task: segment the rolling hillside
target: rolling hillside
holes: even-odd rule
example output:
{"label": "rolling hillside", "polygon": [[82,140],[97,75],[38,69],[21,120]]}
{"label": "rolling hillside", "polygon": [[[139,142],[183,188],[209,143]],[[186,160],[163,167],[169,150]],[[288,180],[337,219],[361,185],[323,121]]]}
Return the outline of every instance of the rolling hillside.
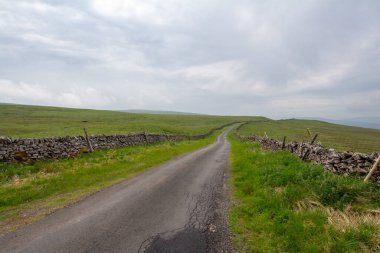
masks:
{"label": "rolling hillside", "polygon": [[136,132],[143,132],[193,135],[207,132],[211,129],[229,123],[236,121],[253,120],[261,120],[266,118],[260,117],[243,117],[221,116],[195,115],[169,115],[147,114],[141,114],[122,112],[98,110],[76,109],[40,106],[16,105],[12,105],[0,104],[0,119],[2,123],[0,126],[0,136],[21,137],[37,137],[79,135],[83,135],[83,127],[87,128],[90,134],[122,134]]}
{"label": "rolling hillside", "polygon": [[334,124],[315,120],[304,120],[292,119],[290,120],[284,120],[261,122],[254,122],[243,126],[240,130],[240,134],[245,135],[264,135],[265,133],[269,136],[276,139],[282,139],[285,135],[288,141],[306,141],[311,140],[307,128],[312,135],[319,133],[318,140],[323,146],[334,148],[341,151],[345,151],[347,150],[367,153],[378,152],[380,151],[380,130]]}

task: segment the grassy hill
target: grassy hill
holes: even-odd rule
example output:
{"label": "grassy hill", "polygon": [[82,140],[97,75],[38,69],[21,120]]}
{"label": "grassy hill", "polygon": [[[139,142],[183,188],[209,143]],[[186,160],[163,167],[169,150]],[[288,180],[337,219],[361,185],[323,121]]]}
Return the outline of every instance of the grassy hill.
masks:
{"label": "grassy hill", "polygon": [[240,134],[245,135],[264,135],[265,133],[272,138],[281,139],[286,136],[288,141],[305,141],[310,140],[307,128],[313,136],[316,132],[319,134],[318,140],[326,147],[331,147],[343,151],[348,150],[367,153],[376,152],[380,152],[380,130],[365,128],[348,126],[329,123],[313,120],[303,120],[292,119],[288,120],[284,120],[261,122],[254,122],[243,126],[240,130]]}
{"label": "grassy hill", "polygon": [[282,139],[285,134],[287,140],[304,141],[310,139],[307,129],[313,134],[319,133],[318,139],[324,146],[335,148],[339,150],[350,150],[368,153],[380,150],[380,130],[334,124],[313,120],[285,120],[273,121],[263,117],[231,116],[188,115],[133,113],[99,110],[77,109],[54,107],[7,104],[0,104],[0,136],[19,137],[42,137],[53,136],[82,135],[85,126],[91,134],[121,134],[146,131],[156,133],[179,134],[186,134],[193,135],[207,132],[211,129],[231,122],[248,120],[263,121],[268,122],[256,122],[245,125],[240,130],[241,135],[262,135],[266,133],[273,138]]}
{"label": "grassy hill", "polygon": [[201,114],[185,112],[170,111],[166,111],[152,110],[136,109],[131,109],[127,110],[119,110],[122,112],[134,113],[145,114],[158,114],[163,115],[161,114],[168,115],[166,114],[175,115],[203,115]]}
{"label": "grassy hill", "polygon": [[112,111],[62,108],[56,107],[0,104],[0,136],[21,137],[40,137],[53,136],[82,135],[84,126],[87,128],[90,134],[121,134],[146,131],[145,132],[175,134],[186,134],[193,135],[207,132],[211,129],[234,121],[253,120],[263,120],[263,117],[244,117],[222,116],[196,115],[171,115],[141,114]]}

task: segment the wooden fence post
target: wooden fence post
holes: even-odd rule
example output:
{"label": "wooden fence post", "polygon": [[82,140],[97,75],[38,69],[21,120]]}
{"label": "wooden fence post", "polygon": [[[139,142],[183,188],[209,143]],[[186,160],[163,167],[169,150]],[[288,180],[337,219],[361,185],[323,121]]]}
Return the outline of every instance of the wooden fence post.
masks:
{"label": "wooden fence post", "polygon": [[[312,147],[309,148],[311,149],[307,149],[302,158],[302,160],[303,160],[305,161],[308,157],[310,155]],[[310,143],[310,145],[313,145],[318,136],[318,134],[315,134],[315,135]]]}
{"label": "wooden fence post", "polygon": [[367,175],[364,180],[364,182],[366,182],[370,179],[372,175],[376,170],[380,163],[380,154],[375,163]]}
{"label": "wooden fence post", "polygon": [[84,129],[85,137],[90,153],[94,152],[93,151],[93,148],[91,144],[91,142],[89,138],[85,127]]}
{"label": "wooden fence post", "polygon": [[315,134],[315,135],[310,143],[312,145],[313,145],[318,136],[318,134]]}
{"label": "wooden fence post", "polygon": [[311,138],[312,135],[310,129],[308,128],[306,128],[309,138]]}
{"label": "wooden fence post", "polygon": [[284,136],[282,144],[282,150],[285,148],[286,136]]}
{"label": "wooden fence post", "polygon": [[145,144],[148,144],[148,140],[146,132],[144,131],[143,133]]}

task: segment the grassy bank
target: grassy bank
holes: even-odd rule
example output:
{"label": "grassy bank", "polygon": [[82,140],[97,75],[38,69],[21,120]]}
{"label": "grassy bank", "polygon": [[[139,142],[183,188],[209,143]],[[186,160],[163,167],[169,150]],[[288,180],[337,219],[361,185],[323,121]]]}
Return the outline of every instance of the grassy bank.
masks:
{"label": "grassy bank", "polygon": [[207,145],[215,141],[218,133],[204,139],[195,141],[165,142],[153,144],[99,151],[72,159],[46,162],[38,162],[33,165],[10,165],[0,164],[0,234],[14,229],[22,225],[30,223],[40,218],[58,208],[64,206],[100,189],[131,177],[148,169],[169,160],[178,155]]}
{"label": "grassy bank", "polygon": [[92,110],[61,108],[56,107],[13,105],[8,105],[0,104],[0,136],[23,137],[42,137],[76,135],[83,135],[83,128],[87,128],[90,134],[122,134],[134,132],[143,132],[192,135],[205,133],[212,129],[231,122],[249,120],[256,120],[263,119],[263,117],[244,117],[222,116],[196,115],[168,115],[138,114],[112,111]]}
{"label": "grassy bank", "polygon": [[300,141],[311,140],[307,128],[312,134],[319,133],[318,140],[326,147],[331,147],[341,151],[347,151],[347,150],[366,153],[379,152],[380,150],[380,130],[346,126],[311,120],[281,120],[277,121],[271,121],[246,124],[239,131],[241,135],[264,135],[264,133],[273,138],[281,140],[285,135],[288,141]]}
{"label": "grassy bank", "polygon": [[234,235],[234,244],[238,252],[380,252],[380,189],[372,184],[364,184],[360,179],[340,176],[324,171],[322,167],[302,162],[296,157],[286,151],[276,152],[263,151],[257,143],[237,140],[235,136],[230,135],[232,147],[231,162],[232,207],[230,211],[231,230]]}

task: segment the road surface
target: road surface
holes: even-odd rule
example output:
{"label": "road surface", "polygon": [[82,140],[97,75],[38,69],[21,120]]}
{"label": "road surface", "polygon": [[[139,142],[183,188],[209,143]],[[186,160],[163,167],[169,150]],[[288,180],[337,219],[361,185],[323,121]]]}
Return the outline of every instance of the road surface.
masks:
{"label": "road surface", "polygon": [[138,176],[102,190],[71,206],[59,210],[39,221],[0,238],[0,252],[26,252],[30,253],[59,252],[178,252],[184,253],[225,252],[230,251],[227,223],[228,197],[227,181],[228,171],[228,161],[230,146],[226,138],[227,130],[218,137],[216,142],[206,147],[181,156]]}

